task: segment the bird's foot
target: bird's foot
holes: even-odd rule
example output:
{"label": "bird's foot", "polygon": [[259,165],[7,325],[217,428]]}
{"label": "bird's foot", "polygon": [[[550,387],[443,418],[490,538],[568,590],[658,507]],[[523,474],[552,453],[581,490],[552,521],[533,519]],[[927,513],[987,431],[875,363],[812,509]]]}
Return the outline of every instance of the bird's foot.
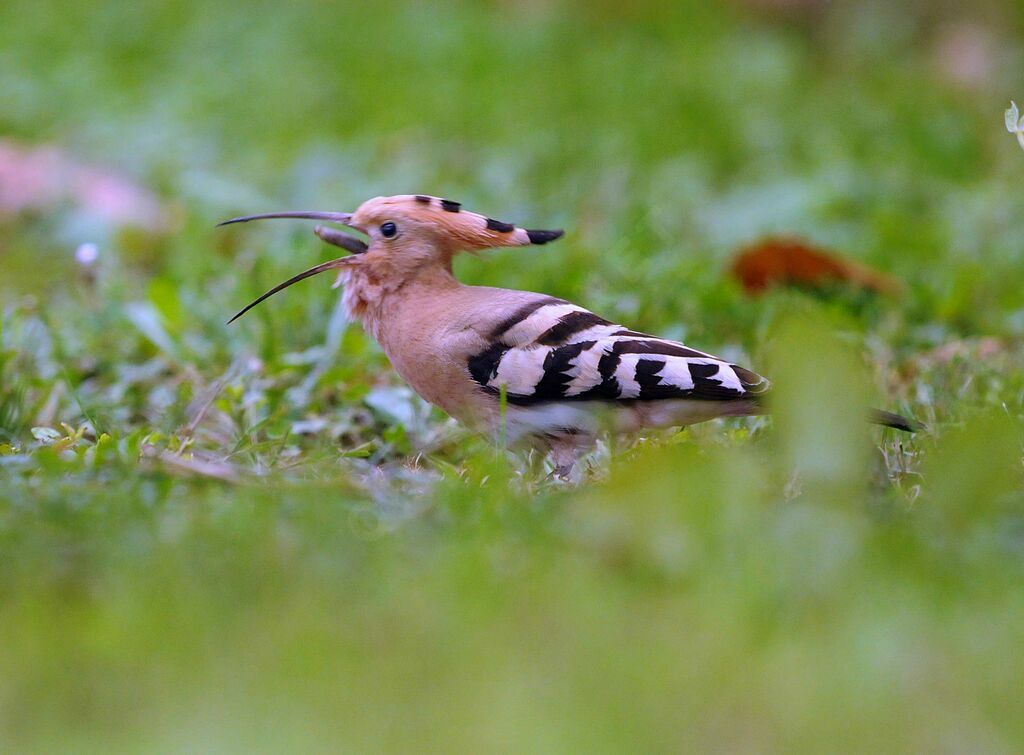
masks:
{"label": "bird's foot", "polygon": [[573,474],[575,467],[575,463],[568,463],[566,464],[556,465],[549,475],[549,479],[565,482],[573,482]]}

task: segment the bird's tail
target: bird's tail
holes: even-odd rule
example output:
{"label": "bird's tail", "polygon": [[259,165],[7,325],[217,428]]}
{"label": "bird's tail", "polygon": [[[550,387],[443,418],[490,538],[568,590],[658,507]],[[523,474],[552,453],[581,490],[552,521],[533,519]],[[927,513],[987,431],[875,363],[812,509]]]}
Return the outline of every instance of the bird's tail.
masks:
{"label": "bird's tail", "polygon": [[870,422],[907,432],[915,432],[922,429],[923,425],[913,420],[904,417],[898,414],[878,409],[870,409],[868,417]]}

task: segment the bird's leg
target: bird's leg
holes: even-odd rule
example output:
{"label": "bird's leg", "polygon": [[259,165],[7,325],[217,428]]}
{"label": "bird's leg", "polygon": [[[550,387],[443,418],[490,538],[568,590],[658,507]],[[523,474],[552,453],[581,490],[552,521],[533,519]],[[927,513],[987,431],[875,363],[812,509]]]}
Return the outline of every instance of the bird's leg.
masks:
{"label": "bird's leg", "polygon": [[575,481],[578,476],[574,474],[578,459],[586,449],[589,441],[584,436],[572,435],[561,435],[548,438],[548,444],[551,458],[554,468],[551,474],[553,478],[565,481]]}
{"label": "bird's leg", "polygon": [[573,461],[568,463],[555,466],[551,474],[551,478],[568,482],[572,480],[572,475],[575,465]]}

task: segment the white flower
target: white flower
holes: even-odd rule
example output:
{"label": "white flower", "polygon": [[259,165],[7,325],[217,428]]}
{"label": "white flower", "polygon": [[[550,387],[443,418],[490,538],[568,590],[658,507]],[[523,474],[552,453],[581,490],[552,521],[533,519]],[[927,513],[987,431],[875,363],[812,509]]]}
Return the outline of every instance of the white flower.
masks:
{"label": "white flower", "polygon": [[1014,101],[1011,101],[1011,106],[1005,111],[1004,116],[1006,128],[1011,133],[1015,134],[1020,145],[1024,150],[1024,117],[1020,117],[1018,107]]}
{"label": "white flower", "polygon": [[99,252],[98,247],[95,243],[88,242],[79,245],[75,251],[75,258],[78,263],[87,267],[92,265],[97,261]]}

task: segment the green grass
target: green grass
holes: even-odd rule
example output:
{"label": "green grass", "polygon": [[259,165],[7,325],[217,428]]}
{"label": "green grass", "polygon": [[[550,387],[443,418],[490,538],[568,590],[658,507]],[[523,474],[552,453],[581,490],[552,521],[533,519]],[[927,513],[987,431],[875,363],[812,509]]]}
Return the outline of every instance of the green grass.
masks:
{"label": "green grass", "polygon": [[[57,144],[84,161],[116,168],[157,191],[171,214],[171,233],[112,228],[66,204],[0,222],[0,741],[10,751],[337,751],[1019,750],[1023,746],[1024,502],[1021,492],[1024,155],[1001,121],[1019,80],[1023,16],[1015,6],[985,5],[992,70],[971,88],[942,75],[941,39],[957,21],[918,4],[864,4],[781,18],[732,4],[668,3],[275,4],[14,2],[0,4],[0,137]],[[347,210],[374,194],[437,193],[506,220],[569,230],[559,244],[459,260],[464,281],[538,290],[572,299],[631,327],[677,337],[770,375],[778,388],[776,415],[604,443],[577,488],[551,483],[542,460],[505,453],[457,428],[404,389],[373,342],[342,318],[324,280],[301,284],[229,327],[224,321],[260,291],[330,254],[301,223],[214,230],[212,224],[236,213],[302,207]],[[770,233],[799,234],[901,278],[908,290],[894,299],[779,291],[751,300],[724,273],[736,247]],[[913,438],[863,424],[863,405],[911,414],[929,426]],[[71,252],[85,240],[100,244],[96,269],[76,267]]]}

